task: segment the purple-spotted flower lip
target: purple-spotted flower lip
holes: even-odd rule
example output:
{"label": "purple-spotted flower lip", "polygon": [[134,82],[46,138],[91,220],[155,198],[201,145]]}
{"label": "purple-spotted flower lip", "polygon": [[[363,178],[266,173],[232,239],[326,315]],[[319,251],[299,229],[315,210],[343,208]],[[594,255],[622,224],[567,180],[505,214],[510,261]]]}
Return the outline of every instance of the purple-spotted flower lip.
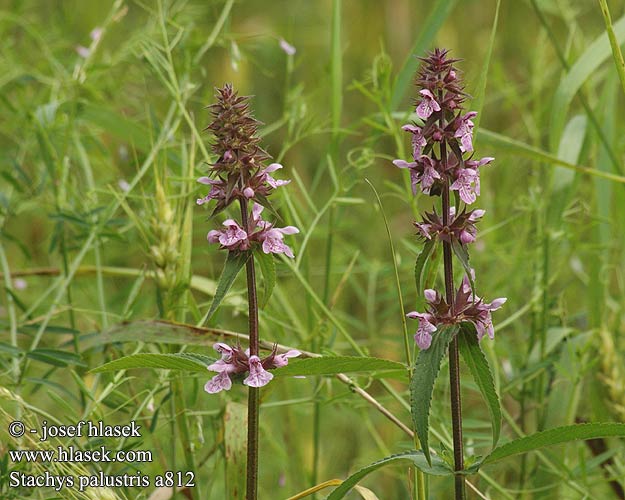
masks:
{"label": "purple-spotted flower lip", "polygon": [[212,394],[225,390],[229,390],[232,386],[231,376],[239,374],[249,374],[243,380],[243,384],[252,387],[261,387],[267,384],[273,379],[273,375],[268,370],[286,366],[290,358],[300,356],[301,352],[293,349],[281,354],[277,354],[277,345],[275,345],[270,354],[263,359],[256,355],[250,355],[249,349],[243,350],[240,346],[232,347],[227,344],[219,342],[212,347],[223,357],[207,367],[209,371],[218,372],[215,376],[205,384],[205,391]]}
{"label": "purple-spotted flower lip", "polygon": [[231,250],[245,250],[249,248],[248,235],[246,231],[233,219],[226,219],[222,225],[226,228],[221,230],[212,230],[208,232],[207,239],[209,243],[219,243],[224,248]]}
{"label": "purple-spotted flower lip", "polygon": [[468,112],[457,120],[457,127],[453,137],[460,138],[460,148],[462,152],[469,152],[473,151],[472,141],[474,124],[472,120],[478,113],[474,111]]}
{"label": "purple-spotted flower lip", "polygon": [[436,100],[433,94],[427,89],[424,89],[419,92],[422,97],[422,99],[416,108],[416,112],[418,117],[424,120],[426,120],[431,116],[433,112],[437,112],[441,110],[441,108],[439,104]]}
{"label": "purple-spotted flower lip", "polygon": [[276,228],[269,222],[262,219],[261,215],[264,209],[263,205],[255,204],[252,209],[253,218],[253,222],[259,230],[251,236],[252,239],[261,243],[262,250],[266,254],[272,253],[277,254],[284,253],[287,257],[294,258],[293,250],[283,242],[284,235],[290,235],[299,233],[299,229],[293,226],[287,226],[283,228]]}
{"label": "purple-spotted flower lip", "polygon": [[408,162],[400,159],[393,160],[393,163],[396,167],[404,169],[405,168],[410,170],[411,178],[411,185],[413,194],[416,194],[416,186],[420,183],[422,192],[429,195],[434,184],[438,181],[442,179],[441,173],[439,172],[440,162],[434,160],[430,157],[426,155],[421,155],[412,162]]}
{"label": "purple-spotted flower lip", "polygon": [[409,132],[413,134],[412,138],[413,158],[415,160],[422,155],[423,148],[427,145],[427,141],[423,134],[422,128],[412,124],[407,124],[402,126],[402,130]]}

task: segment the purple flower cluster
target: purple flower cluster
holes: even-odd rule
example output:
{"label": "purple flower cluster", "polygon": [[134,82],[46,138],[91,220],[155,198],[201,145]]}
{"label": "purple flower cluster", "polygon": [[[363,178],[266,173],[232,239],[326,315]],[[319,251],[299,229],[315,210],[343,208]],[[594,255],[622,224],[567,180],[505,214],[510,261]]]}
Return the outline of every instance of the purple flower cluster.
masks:
{"label": "purple flower cluster", "polygon": [[243,380],[243,384],[252,387],[261,387],[267,384],[273,379],[273,375],[266,370],[287,366],[289,358],[300,356],[301,351],[293,350],[278,355],[275,347],[267,358],[262,359],[254,355],[250,355],[249,349],[243,350],[240,346],[232,347],[224,343],[216,343],[213,347],[223,357],[206,368],[211,371],[219,373],[206,383],[204,388],[206,392],[213,394],[225,390],[229,390],[232,386],[232,377],[248,374]]}
{"label": "purple flower cluster", "polygon": [[239,200],[246,215],[241,223],[230,218],[223,222],[224,229],[210,231],[207,236],[208,243],[218,243],[222,249],[230,251],[246,251],[251,249],[254,243],[259,244],[264,253],[282,253],[293,259],[293,251],[283,241],[284,235],[296,234],[300,231],[292,226],[277,228],[270,222],[262,220],[261,216],[264,206],[269,206],[268,196],[278,187],[288,184],[290,180],[277,180],[271,174],[284,167],[280,164],[272,163],[267,166],[262,164],[271,157],[259,145],[260,140],[257,136],[258,121],[253,118],[249,109],[249,98],[240,96],[228,84],[217,91],[217,103],[210,106],[214,121],[206,128],[214,133],[215,140],[211,147],[218,160],[212,164],[208,176],[199,177],[198,183],[210,186],[210,190],[207,195],[197,200],[197,204],[201,205],[216,200],[216,205],[213,214],[220,212],[234,201]]}
{"label": "purple flower cluster", "polygon": [[460,214],[456,216],[456,209],[452,206],[449,210],[449,215],[447,225],[444,224],[442,218],[437,214],[435,209],[432,213],[425,213],[422,222],[415,222],[414,224],[423,238],[430,240],[438,238],[442,241],[451,243],[455,240],[463,244],[471,243],[475,241],[477,233],[477,229],[475,223],[479,221],[486,211],[478,209],[467,211],[465,207]]}
{"label": "purple flower cluster", "polygon": [[474,323],[479,341],[486,335],[493,340],[494,330],[492,321],[491,312],[497,310],[506,302],[507,298],[498,298],[488,303],[473,293],[468,279],[465,275],[462,283],[455,296],[452,307],[446,303],[441,294],[432,289],[426,289],[424,293],[427,313],[409,312],[406,317],[419,320],[418,326],[414,337],[419,349],[427,349],[431,346],[432,335],[440,325],[453,324],[464,322]]}
{"label": "purple flower cluster", "polygon": [[299,231],[295,226],[289,226],[282,228],[275,228],[270,222],[262,220],[261,214],[265,207],[255,202],[252,209],[252,216],[248,221],[248,227],[244,228],[233,219],[228,219],[223,222],[224,229],[208,231],[207,239],[209,243],[219,243],[223,249],[245,251],[250,249],[253,242],[259,242],[264,253],[283,253],[289,257],[293,258],[294,256],[290,247],[283,242],[283,236],[298,233]]}
{"label": "purple flower cluster", "polygon": [[[480,193],[479,167],[489,164],[494,158],[487,157],[477,160],[470,158],[464,160],[464,154],[473,152],[473,119],[478,113],[471,111],[463,114],[462,104],[466,96],[457,70],[453,65],[458,59],[448,59],[446,50],[437,49],[424,59],[417,81],[417,86],[422,87],[419,92],[420,98],[416,107],[416,115],[424,122],[420,125],[415,123],[404,125],[402,129],[412,134],[412,162],[398,159],[393,162],[398,168],[406,168],[410,170],[412,188],[414,194],[419,184],[423,193],[429,195],[439,195],[444,186],[448,186],[452,191],[458,191],[460,198],[467,204],[473,204]],[[450,146],[445,158],[435,151],[434,145],[444,143]]]}
{"label": "purple flower cluster", "polygon": [[[412,162],[399,159],[392,161],[398,168],[409,169],[413,194],[417,194],[417,185],[424,194],[444,197],[442,216],[435,210],[424,213],[422,221],[414,223],[421,237],[427,240],[439,239],[445,245],[457,245],[464,246],[475,241],[477,234],[476,224],[486,212],[480,209],[468,210],[467,205],[472,205],[480,194],[480,168],[492,162],[494,158],[473,159],[473,135],[475,111],[464,112],[462,104],[467,97],[459,73],[453,64],[459,60],[448,58],[448,50],[436,49],[422,60],[416,83],[420,91],[415,111],[417,116],[422,122],[404,125],[402,129],[412,135]],[[492,338],[494,333],[491,312],[501,307],[507,299],[501,298],[488,303],[473,293],[467,275],[454,297],[449,297],[449,305],[440,294],[432,289],[425,290],[426,312],[422,313],[414,311],[407,314],[409,318],[419,320],[415,340],[420,349],[427,349],[431,346],[432,336],[439,326],[470,322],[475,326],[479,341],[485,334]],[[449,205],[449,191],[456,191],[464,207]]]}

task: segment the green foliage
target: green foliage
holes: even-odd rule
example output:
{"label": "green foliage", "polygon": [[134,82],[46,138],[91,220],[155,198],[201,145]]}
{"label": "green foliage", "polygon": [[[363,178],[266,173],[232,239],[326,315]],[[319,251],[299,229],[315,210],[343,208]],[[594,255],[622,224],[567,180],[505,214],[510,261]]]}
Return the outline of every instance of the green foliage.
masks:
{"label": "green foliage", "polygon": [[428,463],[432,464],[429,446],[429,438],[430,416],[434,385],[439,374],[441,363],[447,352],[449,344],[458,331],[458,326],[442,326],[432,337],[432,343],[428,349],[420,351],[417,358],[410,383],[410,396],[412,420],[421,444],[423,453]]}
{"label": "green foliage", "polygon": [[417,295],[421,296],[425,288],[425,284],[428,273],[428,267],[427,265],[436,247],[437,241],[435,240],[426,240],[421,251],[416,260],[414,273],[417,292]]}
{"label": "green foliage", "polygon": [[204,321],[208,321],[216,311],[230,289],[240,271],[245,265],[247,261],[251,256],[251,252],[243,252],[229,251],[221,275],[218,282],[214,298],[210,308],[207,313]]}
{"label": "green foliage", "polygon": [[390,456],[375,462],[359,470],[348,478],[326,498],[329,500],[338,500],[342,498],[363,478],[378,469],[390,466],[414,465],[421,471],[434,476],[440,476],[453,475],[453,471],[444,461],[437,457],[429,459],[420,451],[418,450]]}
{"label": "green foliage", "polygon": [[460,353],[470,370],[472,376],[485,400],[490,416],[490,421],[492,428],[492,445],[494,449],[500,437],[502,416],[501,408],[498,396],[496,392],[492,374],[486,358],[477,339],[477,333],[472,323],[462,323],[459,335],[459,343]]}
{"label": "green foliage", "polygon": [[273,254],[267,254],[260,250],[259,250],[254,253],[254,259],[258,264],[263,277],[264,284],[262,297],[259,301],[259,307],[264,308],[267,304],[273,292],[276,282],[276,271],[275,258]]}
{"label": "green foliage", "polygon": [[216,360],[197,354],[178,353],[174,354],[141,353],[123,357],[119,359],[109,362],[92,370],[93,373],[97,373],[109,371],[115,371],[138,368],[155,368],[173,370],[182,370],[206,373],[206,367]]}
{"label": "green foliage", "polygon": [[[470,481],[484,498],[617,498],[613,484],[625,474],[620,428],[561,427],[578,421],[622,420],[625,392],[623,382],[625,214],[622,71],[618,47],[625,41],[625,21],[615,1],[458,2],[453,0],[380,2],[236,2],[232,0],[131,2],[23,2],[3,4],[0,21],[0,441],[10,447],[17,443],[5,431],[18,416],[34,426],[45,419],[62,425],[88,419],[123,425],[133,418],[144,424],[141,447],[155,452],[154,462],[138,466],[146,476],[194,467],[199,488],[177,494],[179,498],[232,498],[242,447],[240,425],[245,388],[236,383],[229,392],[210,397],[202,390],[215,341],[247,344],[247,307],[240,262],[206,242],[206,233],[237,213],[235,205],[209,219],[213,207],[194,203],[207,192],[195,181],[212,161],[207,126],[214,88],[228,81],[254,98],[254,116],[264,122],[262,143],[291,184],[272,193],[268,221],[301,229],[291,240],[296,259],[255,254],[260,298],[260,334],[265,354],[276,344],[322,355],[314,359],[293,359],[261,393],[261,497],[285,497],[401,450],[412,449],[409,369],[417,352],[403,315],[423,307],[423,288],[442,288],[441,252],[417,240],[413,223],[435,198],[411,193],[408,172],[393,168],[392,159],[411,157],[410,137],[399,127],[415,119],[412,82],[419,55],[442,43],[461,61],[468,92],[467,107],[480,112],[476,120],[476,157],[493,156],[497,160],[482,169],[480,203],[488,215],[478,223],[478,241],[468,246],[481,297],[508,297],[505,307],[493,314],[497,339],[476,344],[461,331],[464,434],[473,451],[466,468],[474,472],[491,450],[498,418],[492,388],[499,392],[502,442]],[[418,412],[432,449],[451,449],[446,376],[440,378],[431,402],[425,390],[437,374],[430,372]],[[0,461],[0,498],[93,498],[94,493],[8,487],[8,472],[44,473],[41,463],[14,464],[4,455]],[[397,468],[380,467],[374,477],[380,498],[407,498],[405,466],[427,466],[426,456],[417,454]],[[58,474],[125,474],[122,464],[50,466]],[[162,492],[152,488],[97,492],[103,498],[133,499]],[[450,476],[429,480],[430,498],[449,498]],[[290,57],[279,48],[282,37],[298,50]],[[111,439],[106,446],[126,449],[140,445]],[[307,371],[305,381],[281,375],[288,372]],[[467,267],[455,263],[455,287]],[[82,438],[73,440],[77,449],[95,445]],[[89,36],[95,26],[104,29],[97,41]],[[433,469],[446,453],[431,454]],[[34,439],[19,446],[42,448]]]}
{"label": "green foliage", "polygon": [[324,357],[301,359],[292,359],[287,366],[276,369],[273,373],[277,376],[301,376],[332,375],[342,373],[360,372],[369,373],[384,371],[397,370],[405,367],[400,363],[384,359],[365,357],[335,356],[337,357]]}
{"label": "green foliage", "polygon": [[504,444],[496,448],[483,460],[483,464],[486,465],[500,461],[516,454],[525,453],[537,450],[544,447],[556,445],[578,440],[582,440],[598,439],[610,437],[625,437],[625,424],[621,423],[588,423],[554,428],[520,438]]}

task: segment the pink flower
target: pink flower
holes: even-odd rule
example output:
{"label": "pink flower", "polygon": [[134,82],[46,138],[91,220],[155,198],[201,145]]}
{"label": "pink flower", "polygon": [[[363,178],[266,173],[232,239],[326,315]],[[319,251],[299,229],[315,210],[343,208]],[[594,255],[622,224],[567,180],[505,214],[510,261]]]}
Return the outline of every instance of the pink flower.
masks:
{"label": "pink flower", "polygon": [[281,186],[288,184],[292,181],[289,180],[277,180],[270,176],[269,174],[279,169],[281,169],[284,167],[280,164],[276,163],[269,164],[269,166],[262,170],[260,174],[262,179],[274,189]]}
{"label": "pink flower", "polygon": [[265,232],[262,240],[262,246],[263,252],[267,254],[272,253],[278,254],[279,253],[283,253],[290,258],[294,258],[294,255],[290,247],[283,243],[283,235],[297,234],[299,231],[295,226],[288,226],[284,228],[272,228]]}
{"label": "pink flower", "polygon": [[424,147],[426,146],[427,142],[422,132],[421,128],[411,124],[407,124],[402,127],[403,130],[409,132],[413,134],[412,140],[413,154],[413,158],[416,160],[421,154]]}
{"label": "pink flower", "polygon": [[459,191],[460,198],[467,204],[472,204],[480,194],[480,185],[479,168],[492,162],[495,159],[491,157],[485,157],[477,161],[475,160],[468,160],[464,163],[465,168],[457,170],[455,181],[451,184],[450,189]]}
{"label": "pink flower", "polygon": [[421,176],[417,168],[418,164],[415,162],[407,162],[401,159],[393,160],[393,164],[399,168],[406,168],[410,170],[411,186],[413,195],[416,195],[416,187],[420,180]]}
{"label": "pink flower", "polygon": [[90,38],[94,41],[99,41],[102,35],[104,30],[100,27],[95,27],[90,33]]}
{"label": "pink flower", "polygon": [[249,247],[248,236],[246,231],[238,225],[238,223],[232,219],[228,219],[222,223],[227,228],[220,230],[212,230],[208,232],[207,239],[209,243],[215,243],[219,242],[223,247],[232,250],[236,249],[241,250],[247,250]]}
{"label": "pink flower", "polygon": [[296,53],[296,48],[281,38],[279,41],[280,48],[284,51],[287,55],[292,56]]}
{"label": "pink flower", "polygon": [[267,384],[273,379],[273,375],[264,369],[261,362],[260,357],[253,355],[249,357],[249,375],[243,382],[247,386],[259,388]]}
{"label": "pink flower", "polygon": [[269,356],[261,360],[257,355],[249,356],[249,349],[244,350],[239,346],[233,348],[223,343],[217,343],[212,347],[222,355],[221,359],[209,365],[206,369],[217,373],[204,387],[205,391],[211,394],[230,389],[232,385],[231,375],[249,372],[243,383],[251,387],[261,387],[273,380],[273,375],[266,370],[287,366],[289,358],[300,356],[300,352],[296,350],[291,350],[283,354],[276,355],[276,345]]}
{"label": "pink flower", "polygon": [[450,187],[451,190],[458,190],[461,199],[467,204],[471,204],[475,202],[477,197],[480,193],[479,171],[470,168],[466,168],[459,171],[458,176],[454,183]]}
{"label": "pink flower", "polygon": [[481,340],[486,333],[490,339],[494,339],[494,328],[493,326],[491,312],[500,309],[507,300],[506,298],[497,298],[490,303],[486,303],[480,300],[480,301],[477,305],[478,314],[476,319],[472,321],[476,328],[478,339],[478,341]]}
{"label": "pink flower", "polygon": [[232,383],[228,373],[224,371],[220,373],[211,379],[205,384],[204,389],[207,393],[212,394],[218,393],[223,390],[228,390],[232,387]]}
{"label": "pink flower", "polygon": [[430,347],[432,340],[432,333],[436,331],[437,329],[436,325],[432,323],[435,319],[430,313],[420,313],[413,311],[406,314],[407,317],[413,319],[418,319],[419,322],[417,330],[414,336],[415,341],[421,350],[425,350]]}
{"label": "pink flower", "polygon": [[424,89],[419,92],[423,98],[419,104],[416,109],[417,116],[426,121],[435,110],[437,112],[441,110],[439,103],[435,99],[432,93],[428,89]]}
{"label": "pink flower", "polygon": [[460,138],[461,142],[460,148],[462,152],[473,151],[472,141],[474,124],[472,120],[477,114],[477,112],[472,111],[457,119],[457,126],[453,137]]}
{"label": "pink flower", "polygon": [[275,367],[282,367],[288,365],[288,359],[293,357],[297,357],[301,355],[301,352],[297,350],[290,350],[285,353],[277,355],[273,358],[273,363]]}
{"label": "pink flower", "polygon": [[424,194],[430,194],[430,191],[435,181],[441,179],[441,176],[436,169],[437,163],[429,157],[425,155],[422,155],[413,162],[408,162],[398,159],[393,161],[393,164],[399,168],[406,168],[410,169],[411,179],[411,183],[413,194],[416,194],[416,188],[417,184],[421,184],[421,189]]}
{"label": "pink flower", "polygon": [[224,192],[225,185],[223,180],[219,179],[212,179],[209,177],[204,176],[197,179],[197,182],[207,185],[211,185],[211,190],[206,197],[197,199],[196,202],[199,205],[206,203],[213,199],[216,199],[225,195],[225,190]]}
{"label": "pink flower", "polygon": [[254,204],[252,211],[253,222],[260,230],[252,235],[253,239],[261,243],[263,252],[267,254],[272,253],[283,253],[289,257],[294,259],[294,255],[290,247],[283,242],[283,236],[293,234],[299,233],[299,229],[293,226],[287,226],[283,228],[274,228],[271,223],[262,219],[261,214],[264,208],[261,204]]}
{"label": "pink flower", "polygon": [[90,54],[91,53],[90,49],[81,45],[76,45],[75,49],[79,56],[86,59]]}
{"label": "pink flower", "polygon": [[423,194],[429,194],[432,186],[436,180],[441,178],[440,174],[436,170],[434,161],[429,157],[425,155],[422,155],[417,162],[423,164],[423,172],[420,179],[421,187]]}

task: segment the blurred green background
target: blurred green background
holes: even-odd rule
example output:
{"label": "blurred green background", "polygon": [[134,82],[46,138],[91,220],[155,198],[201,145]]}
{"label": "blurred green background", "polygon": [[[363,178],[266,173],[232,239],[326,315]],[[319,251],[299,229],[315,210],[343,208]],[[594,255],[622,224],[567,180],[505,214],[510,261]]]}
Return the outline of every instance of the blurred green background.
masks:
{"label": "blurred green background", "polygon": [[[379,193],[393,239],[405,312],[424,307],[414,285],[413,264],[421,246],[412,223],[420,210],[431,208],[431,198],[411,195],[408,180],[390,161],[408,157],[409,139],[400,129],[413,110],[415,57],[436,46],[448,47],[464,72],[470,108],[480,110],[476,154],[497,159],[482,171],[482,195],[476,205],[487,210],[471,255],[479,296],[509,298],[505,308],[495,314],[496,342],[482,342],[493,369],[505,412],[504,433],[509,438],[570,422],[625,420],[625,370],[623,363],[625,190],[623,92],[598,2],[557,0],[507,1],[474,0],[160,1],[0,1],[0,260],[3,284],[0,313],[1,425],[18,415],[36,419],[51,413],[64,424],[86,418],[121,424],[138,417],[149,430],[134,448],[154,450],[159,460],[132,468],[153,475],[169,469],[186,470],[191,452],[204,498],[236,498],[227,468],[223,408],[245,400],[245,392],[238,385],[225,396],[209,396],[201,390],[209,374],[176,376],[151,369],[93,376],[88,370],[126,353],[175,351],[182,346],[147,336],[151,328],[133,328],[134,342],[89,342],[125,321],[167,319],[197,325],[209,306],[225,255],[206,243],[205,234],[217,224],[194,200],[205,194],[195,183],[210,161],[207,105],[214,101],[214,88],[228,82],[253,99],[254,115],[263,122],[264,149],[285,166],[281,177],[294,180],[273,197],[284,222],[298,226],[302,234],[289,239],[297,258],[290,266],[278,260],[278,285],[261,316],[261,339],[322,353],[355,354],[344,333],[370,354],[404,362],[402,315],[384,218],[367,178]],[[324,480],[343,477],[378,458],[413,447],[410,439],[343,384],[333,379],[279,381],[264,392],[261,431],[261,498],[285,498]],[[623,498],[623,443],[615,440],[594,447],[581,443],[515,459],[469,479],[484,498]],[[486,453],[491,439],[487,412],[473,383],[464,372],[465,433],[468,455]],[[409,426],[407,383],[359,376],[357,381]],[[245,284],[241,278],[210,325],[240,332],[246,332]],[[384,469],[363,483],[382,499],[409,498],[406,469]],[[448,388],[443,376],[435,392],[431,421],[437,439],[450,446]],[[0,494],[7,498],[50,498],[44,490],[8,491],[7,475],[12,469],[37,470],[37,466],[6,462],[6,450],[13,442],[2,433]],[[76,498],[148,498],[152,490],[115,488],[113,492],[74,494]],[[608,1],[618,44],[625,40],[624,4]],[[451,491],[448,479],[430,481],[430,498],[447,498]],[[213,356],[211,336],[190,350]],[[281,38],[296,48],[293,56],[280,49]]]}

